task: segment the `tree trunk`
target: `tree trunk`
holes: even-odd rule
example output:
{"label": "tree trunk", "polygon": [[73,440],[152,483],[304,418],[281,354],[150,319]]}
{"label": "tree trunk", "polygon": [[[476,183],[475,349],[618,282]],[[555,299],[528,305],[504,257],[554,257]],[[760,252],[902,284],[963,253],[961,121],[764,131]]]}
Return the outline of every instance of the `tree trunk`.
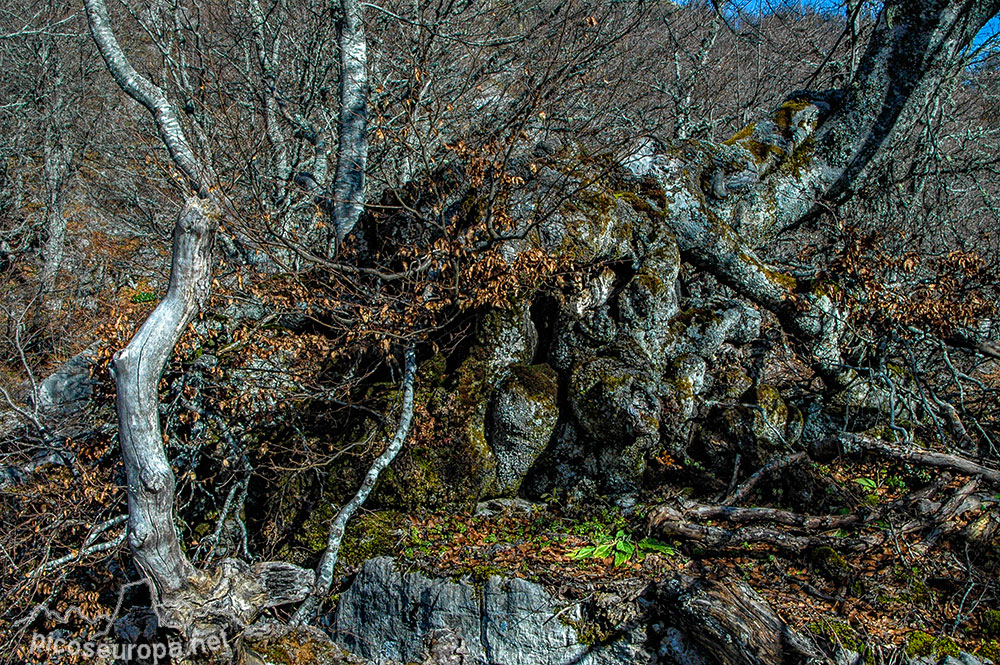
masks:
{"label": "tree trunk", "polygon": [[[63,206],[65,186],[73,155],[72,151],[52,127],[47,126],[43,169],[46,193],[46,202],[45,211],[47,236],[43,251],[43,264],[40,277],[42,291],[46,294],[42,305],[47,309],[54,310],[59,308],[60,301],[52,295],[58,273],[63,261],[65,247],[66,221]],[[57,100],[55,108],[62,106]]]}
{"label": "tree trunk", "polygon": [[661,595],[660,607],[669,608],[663,622],[674,627],[691,640],[698,653],[707,657],[706,661],[730,665],[796,665],[808,662],[821,663],[826,660],[805,639],[790,628],[754,590],[742,582],[731,580],[724,584],[707,580],[698,580],[682,575],[668,581],[658,590]]}
{"label": "tree trunk", "polygon": [[840,357],[839,341],[844,325],[843,317],[828,298],[798,291],[794,280],[772,270],[756,256],[755,250],[816,212],[845,199],[864,179],[891,139],[909,126],[955,68],[961,64],[960,54],[986,22],[1000,10],[1000,0],[890,0],[885,6],[868,49],[855,74],[854,85],[842,93],[794,93],[784,105],[720,146],[688,142],[653,160],[631,160],[638,175],[655,179],[664,192],[662,216],[677,239],[683,257],[739,293],[776,314],[786,330],[810,347],[814,367],[830,388],[845,389],[855,379]]}
{"label": "tree trunk", "polygon": [[220,216],[218,209],[210,203],[191,196],[178,216],[174,230],[173,261],[167,294],[125,348],[114,355],[113,370],[118,396],[117,406],[120,438],[128,480],[129,542],[137,563],[163,593],[173,593],[188,585],[197,572],[180,548],[174,525],[174,501],[175,479],[164,449],[159,419],[158,383],[176,343],[207,297],[211,281],[212,248]]}
{"label": "tree trunk", "polygon": [[358,0],[340,0],[342,15],[338,42],[340,49],[340,73],[337,163],[332,188],[332,207],[331,214],[336,247],[328,248],[331,255],[354,227],[363,209],[365,198],[365,175],[368,147],[367,141],[368,85],[366,40],[361,6]]}

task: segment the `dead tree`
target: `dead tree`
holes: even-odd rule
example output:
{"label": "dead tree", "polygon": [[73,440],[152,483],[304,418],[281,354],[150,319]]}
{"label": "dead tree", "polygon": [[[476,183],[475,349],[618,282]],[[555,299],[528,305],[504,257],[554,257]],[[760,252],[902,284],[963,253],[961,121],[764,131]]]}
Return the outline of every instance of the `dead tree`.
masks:
{"label": "dead tree", "polygon": [[177,113],[163,91],[133,69],[115,38],[103,0],[88,0],[86,7],[91,32],[110,72],[120,87],[152,114],[162,139],[192,192],[177,219],[174,230],[171,274],[167,294],[125,348],[114,355],[113,372],[116,385],[119,432],[128,483],[128,541],[139,569],[154,583],[157,593],[154,603],[162,623],[190,637],[209,631],[241,631],[266,607],[302,600],[311,588],[313,574],[290,564],[267,562],[250,566],[240,561],[225,558],[213,571],[199,571],[188,559],[180,545],[174,523],[175,478],[164,448],[159,418],[159,380],[179,338],[204,303],[211,287],[214,242],[225,203],[214,186],[214,174],[197,158],[185,136]]}

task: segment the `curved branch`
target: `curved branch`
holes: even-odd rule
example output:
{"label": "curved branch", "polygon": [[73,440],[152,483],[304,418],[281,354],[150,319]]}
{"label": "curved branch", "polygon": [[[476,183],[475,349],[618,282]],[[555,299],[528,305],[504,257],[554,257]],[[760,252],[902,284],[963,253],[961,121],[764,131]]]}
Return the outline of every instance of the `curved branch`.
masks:
{"label": "curved branch", "polygon": [[293,624],[301,624],[311,620],[322,597],[329,591],[347,523],[362,505],[374,487],[381,473],[393,460],[401,449],[409,433],[412,424],[414,386],[416,371],[415,352],[410,346],[405,353],[405,366],[402,387],[403,396],[400,417],[394,436],[388,447],[376,460],[369,469],[359,489],[353,498],[340,509],[330,526],[327,547],[316,569],[316,580],[312,594],[298,609],[293,618]]}
{"label": "curved branch", "polygon": [[121,89],[148,110],[153,117],[160,135],[166,146],[173,161],[186,178],[192,190],[204,198],[214,183],[214,176],[196,158],[184,134],[175,109],[168,100],[163,90],[138,73],[126,57],[113,32],[104,0],[85,0],[88,22],[92,36],[99,49],[108,69]]}

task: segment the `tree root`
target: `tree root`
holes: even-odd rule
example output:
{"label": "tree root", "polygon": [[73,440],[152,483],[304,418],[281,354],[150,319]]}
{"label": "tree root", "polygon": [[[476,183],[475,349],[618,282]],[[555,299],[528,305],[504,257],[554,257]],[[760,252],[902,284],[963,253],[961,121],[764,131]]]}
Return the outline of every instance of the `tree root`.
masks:
{"label": "tree root", "polygon": [[868,436],[845,433],[835,437],[829,437],[813,444],[810,448],[809,454],[813,459],[824,461],[832,459],[841,454],[854,455],[867,452],[890,458],[912,463],[948,469],[960,474],[972,477],[980,476],[985,480],[994,484],[1000,484],[1000,471],[982,465],[967,458],[953,454],[919,450],[911,446],[897,446]]}
{"label": "tree root", "polygon": [[991,481],[999,473],[956,455],[918,451],[894,446],[865,437],[854,437],[845,440],[853,447],[842,446],[843,439],[835,439],[836,449],[848,452],[875,452],[897,459],[940,467],[975,476],[943,503],[931,499],[950,482],[951,476],[945,474],[934,483],[888,503],[846,515],[808,515],[775,508],[734,506],[727,503],[745,497],[766,473],[798,461],[804,457],[803,453],[780,457],[754,474],[721,504],[706,504],[688,500],[659,506],[650,513],[649,529],[663,536],[688,539],[714,550],[727,549],[751,543],[761,543],[783,551],[799,552],[818,547],[832,547],[839,550],[864,551],[885,542],[886,535],[879,533],[848,538],[822,534],[830,531],[872,525],[893,515],[908,515],[907,520],[893,530],[899,535],[929,529],[925,542],[931,546],[943,536],[958,530],[957,518],[982,506],[983,501],[976,493],[982,480]]}

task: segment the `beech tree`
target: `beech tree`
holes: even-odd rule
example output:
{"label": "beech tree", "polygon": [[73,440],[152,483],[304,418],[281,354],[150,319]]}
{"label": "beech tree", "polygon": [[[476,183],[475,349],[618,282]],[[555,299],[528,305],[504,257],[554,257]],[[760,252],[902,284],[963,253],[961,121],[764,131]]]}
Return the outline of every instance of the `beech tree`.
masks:
{"label": "beech tree", "polygon": [[[358,313],[385,301],[405,300],[400,284],[422,286],[407,302],[429,303],[452,266],[439,246],[411,265],[406,257],[378,257],[379,231],[404,237],[410,229],[378,228],[379,216],[363,217],[372,200],[391,201],[408,213],[426,208],[448,229],[439,201],[414,203],[396,189],[434,187],[448,175],[446,153],[468,160],[496,176],[487,219],[512,200],[505,224],[471,237],[462,252],[487,265],[517,266],[540,248],[554,254],[561,246],[548,240],[580,232],[548,209],[518,198],[517,187],[546,186],[515,153],[530,141],[539,153],[553,153],[546,140],[606,129],[620,148],[600,175],[582,184],[574,171],[545,193],[559,202],[581,198],[592,182],[613,173],[622,196],[648,212],[646,223],[669,230],[682,259],[772,315],[798,344],[827,391],[850,402],[875,401],[875,376],[850,357],[847,315],[830,294],[804,287],[763,258],[774,240],[862,197],[898,137],[910,131],[962,68],[974,37],[1000,10],[1000,0],[886,0],[871,17],[862,13],[865,3],[849,3],[849,71],[830,78],[834,89],[785,90],[783,101],[751,122],[735,110],[724,122],[705,118],[690,105],[704,81],[696,76],[731,27],[724,12],[707,6],[690,9],[707,18],[682,39],[673,23],[673,81],[664,94],[675,110],[667,141],[623,141],[628,131],[657,129],[603,116],[601,107],[584,99],[588,64],[611,76],[613,39],[630,34],[640,15],[553,2],[531,7],[546,19],[484,47],[476,33],[443,32],[450,24],[383,7],[366,9],[410,28],[416,54],[457,49],[471,62],[467,79],[451,84],[430,83],[419,61],[401,82],[388,75],[399,63],[374,63],[361,2],[316,5],[306,24],[316,60],[298,64],[302,85],[291,92],[282,84],[289,41],[274,14],[253,0],[233,28],[245,50],[226,47],[220,80],[255,91],[241,105],[215,104],[210,97],[224,87],[208,73],[211,48],[196,45],[200,27],[192,13],[148,17],[150,61],[163,64],[160,71],[123,48],[104,0],[85,0],[88,23],[95,43],[116,85],[150,114],[186,198],[174,225],[170,282],[165,296],[113,361],[119,439],[127,477],[128,543],[138,569],[153,583],[162,621],[191,638],[216,628],[240,636],[267,608],[301,602],[290,623],[307,624],[330,589],[344,527],[405,443],[413,422],[417,343],[435,343],[430,332],[397,331],[401,355],[400,412],[390,440],[363,477],[360,490],[335,513],[315,574],[291,563],[224,558],[209,570],[195,566],[179,539],[175,521],[176,478],[163,443],[159,382],[179,340],[207,301],[219,253],[232,262],[261,263],[274,275],[298,260],[370,287],[353,292],[350,306],[321,313],[359,328],[368,319]],[[638,271],[671,270],[659,259],[672,248],[666,234],[633,243],[620,219],[578,240],[586,249],[575,261],[629,262]],[[685,511],[660,510],[653,521],[667,533],[721,540],[733,536],[697,529],[691,524],[735,514],[713,505]],[[506,125],[492,128],[477,153],[462,145],[463,134],[445,127],[458,105],[469,117],[489,106]],[[370,190],[373,169],[406,162],[401,186],[376,197]],[[536,27],[546,45],[536,73],[514,54]],[[997,355],[978,331],[965,327],[942,342]],[[995,471],[962,458],[934,458],[932,463],[995,479]],[[813,522],[773,511],[750,518],[831,527],[837,520]],[[911,452],[864,439],[851,440],[853,446],[904,457]],[[744,499],[757,475],[727,493],[725,504]],[[592,37],[587,49],[569,49],[575,31]],[[398,131],[404,139],[391,147],[377,146],[380,136]],[[336,145],[332,178],[327,179],[327,150]],[[745,126],[722,142],[724,127],[733,122]],[[326,86],[336,78],[338,95],[329,105]],[[629,20],[590,33],[615,15]],[[503,57],[476,59],[496,45]],[[564,23],[546,22],[561,10],[570,14]],[[336,21],[335,40],[321,26]],[[434,96],[435,84],[457,94]],[[863,49],[858,33],[870,33]]]}

